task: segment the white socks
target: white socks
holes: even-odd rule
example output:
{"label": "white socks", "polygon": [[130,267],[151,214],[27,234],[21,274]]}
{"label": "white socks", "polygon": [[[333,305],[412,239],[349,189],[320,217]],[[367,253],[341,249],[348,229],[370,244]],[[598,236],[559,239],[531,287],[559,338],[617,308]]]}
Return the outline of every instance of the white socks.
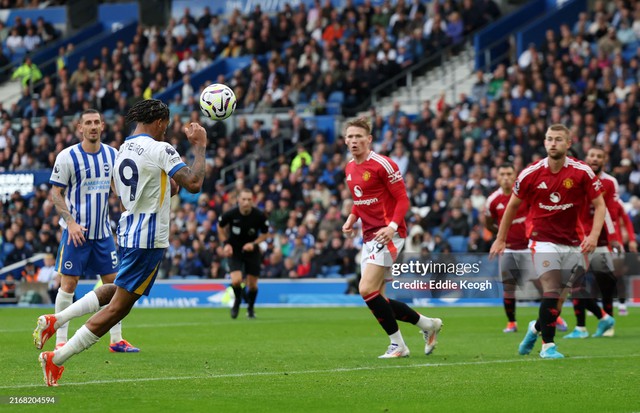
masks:
{"label": "white socks", "polygon": [[98,299],[94,291],[91,291],[74,303],[68,306],[63,310],[55,314],[57,321],[56,326],[63,326],[58,328],[58,337],[59,335],[60,329],[65,328],[64,337],[66,342],[67,334],[66,329],[70,320],[84,315],[97,312],[100,308]]}
{"label": "white socks", "polygon": [[389,335],[390,340],[392,344],[396,344],[399,345],[407,347],[404,341],[401,333],[399,329],[396,333]]}
{"label": "white socks", "polygon": [[[72,304],[73,295],[59,289],[56,301],[56,313],[55,315],[57,319],[56,326],[61,326],[57,328],[56,339],[56,344],[67,342],[68,336],[68,329],[69,321],[73,319],[87,314],[94,313],[105,307],[100,307],[98,298],[94,291],[91,291],[74,303]],[[110,329],[111,343],[116,343],[122,341],[122,326],[120,321]]]}
{"label": "white socks", "polygon": [[54,351],[54,356],[52,360],[56,365],[61,366],[68,359],[74,355],[79,353],[89,348],[99,340],[99,337],[92,333],[87,327],[83,325],[64,346],[59,349]]}
{"label": "white socks", "polygon": [[[72,305],[73,301],[74,293],[68,293],[59,288],[58,291],[55,302],[55,312],[56,314],[60,313],[67,308]],[[68,331],[68,318],[66,321],[58,323],[61,325],[57,330],[56,335],[56,344],[63,343],[67,341]]]}
{"label": "white socks", "polygon": [[420,314],[420,318],[418,322],[415,324],[422,330],[426,330],[431,329],[435,326],[434,325],[433,319],[424,316]]}

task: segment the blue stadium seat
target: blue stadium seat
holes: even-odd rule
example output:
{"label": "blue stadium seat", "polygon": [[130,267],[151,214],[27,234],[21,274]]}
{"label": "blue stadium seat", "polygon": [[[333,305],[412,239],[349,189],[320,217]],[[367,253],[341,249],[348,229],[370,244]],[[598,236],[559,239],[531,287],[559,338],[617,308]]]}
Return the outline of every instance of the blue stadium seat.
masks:
{"label": "blue stadium seat", "polygon": [[344,92],[340,91],[333,91],[328,97],[327,101],[330,103],[338,103],[342,104],[344,101]]}
{"label": "blue stadium seat", "polygon": [[453,253],[454,252],[466,252],[467,250],[468,238],[464,236],[452,236],[447,239],[447,240],[451,247]]}

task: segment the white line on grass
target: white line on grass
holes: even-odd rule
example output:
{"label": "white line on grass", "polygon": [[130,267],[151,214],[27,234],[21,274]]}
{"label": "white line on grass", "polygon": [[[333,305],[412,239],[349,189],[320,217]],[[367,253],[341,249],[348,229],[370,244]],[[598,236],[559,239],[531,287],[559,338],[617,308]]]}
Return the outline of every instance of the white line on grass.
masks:
{"label": "white line on grass", "polygon": [[[492,360],[470,362],[438,363],[426,363],[411,365],[387,365],[360,367],[317,370],[285,371],[271,372],[258,372],[236,373],[196,376],[149,377],[145,378],[137,378],[106,380],[98,380],[94,381],[61,383],[64,386],[94,385],[139,382],[171,381],[234,378],[269,376],[338,373],[347,372],[377,370],[392,369],[420,368],[437,367],[451,367],[476,365],[499,364],[529,362],[543,362],[554,363],[540,358],[518,358],[516,359]],[[632,354],[630,355],[590,356],[577,356],[565,358],[565,361],[591,359],[615,359],[640,357],[640,354]],[[45,384],[26,384],[20,385],[0,386],[0,390],[9,389],[17,389],[43,387]],[[555,361],[555,363],[560,363],[563,361]]]}

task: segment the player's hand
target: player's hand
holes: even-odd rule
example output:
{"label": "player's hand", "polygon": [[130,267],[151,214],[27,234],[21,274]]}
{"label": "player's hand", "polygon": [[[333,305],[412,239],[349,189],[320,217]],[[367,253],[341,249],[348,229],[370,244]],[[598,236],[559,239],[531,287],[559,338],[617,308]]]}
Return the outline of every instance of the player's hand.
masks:
{"label": "player's hand", "polygon": [[233,254],[233,249],[231,245],[229,244],[228,244],[224,246],[223,251],[224,255],[227,257],[231,257]]}
{"label": "player's hand", "polygon": [[353,237],[355,234],[355,230],[354,232],[353,226],[356,220],[355,215],[350,214],[345,223],[343,224],[342,229],[343,234],[347,237]]}
{"label": "player's hand", "polygon": [[589,235],[583,241],[580,246],[581,248],[581,252],[584,253],[590,253],[594,251],[597,245],[597,240],[596,238]]}
{"label": "player's hand", "polygon": [[191,122],[189,125],[185,126],[184,130],[187,137],[192,146],[196,146],[207,147],[207,137],[206,130],[202,126],[195,122]]}
{"label": "player's hand", "polygon": [[498,256],[503,254],[506,248],[506,244],[505,241],[500,240],[496,239],[492,245],[490,251],[489,255],[490,259],[492,259]]}
{"label": "player's hand", "polygon": [[633,253],[637,253],[638,251],[638,245],[636,241],[634,240],[632,240],[628,242],[629,251]]}
{"label": "player's hand", "polygon": [[244,244],[242,250],[245,252],[253,252],[255,248],[255,246],[253,242],[249,243]]}
{"label": "player's hand", "polygon": [[382,228],[375,233],[374,236],[374,240],[378,243],[384,245],[391,241],[395,233],[396,232],[394,228],[388,226],[383,228]]}
{"label": "player's hand", "polygon": [[67,246],[72,242],[77,247],[85,243],[84,242],[86,241],[84,233],[88,229],[73,221],[68,223],[67,224],[67,229],[68,235]]}
{"label": "player's hand", "polygon": [[623,250],[623,248],[621,245],[617,240],[614,240],[609,243],[610,244],[610,248],[615,255],[618,257]]}

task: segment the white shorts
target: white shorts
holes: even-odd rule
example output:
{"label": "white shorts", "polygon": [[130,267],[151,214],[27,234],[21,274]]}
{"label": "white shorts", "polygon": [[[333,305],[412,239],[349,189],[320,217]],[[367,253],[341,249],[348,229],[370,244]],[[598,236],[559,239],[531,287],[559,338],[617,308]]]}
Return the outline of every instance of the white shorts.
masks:
{"label": "white shorts", "polygon": [[529,244],[533,259],[533,263],[536,276],[539,277],[548,272],[553,270],[557,270],[561,271],[563,280],[566,281],[574,274],[577,267],[582,267],[585,271],[588,266],[586,257],[581,251],[580,247],[555,244],[550,242],[541,242],[532,240]]}
{"label": "white shorts", "polygon": [[364,243],[361,255],[361,270],[364,272],[365,265],[369,263],[388,268],[390,268],[396,260],[404,245],[405,239],[401,237],[396,233],[387,245],[380,244],[374,240]]}
{"label": "white shorts", "polygon": [[612,254],[607,246],[598,246],[593,252],[589,254],[589,265],[591,270],[597,272],[614,272],[614,267]]}
{"label": "white shorts", "polygon": [[533,264],[531,251],[527,249],[520,250],[506,249],[501,257],[499,262],[501,279],[502,282],[509,281],[515,281],[519,283],[533,278]]}

